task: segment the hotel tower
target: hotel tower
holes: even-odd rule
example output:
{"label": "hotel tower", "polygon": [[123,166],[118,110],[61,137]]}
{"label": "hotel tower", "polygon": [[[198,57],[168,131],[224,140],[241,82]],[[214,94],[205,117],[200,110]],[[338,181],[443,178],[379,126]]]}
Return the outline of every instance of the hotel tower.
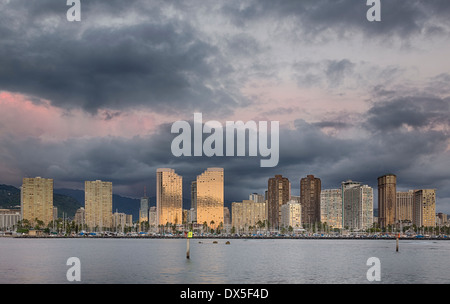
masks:
{"label": "hotel tower", "polygon": [[100,231],[104,229],[110,229],[112,226],[112,182],[106,182],[99,180],[94,181],[85,181],[85,222],[89,229],[94,230],[100,229]]}
{"label": "hotel tower", "polygon": [[267,199],[268,218],[269,226],[273,229],[278,229],[281,224],[281,206],[289,202],[290,200],[290,194],[291,188],[290,184],[289,179],[280,175],[275,175],[275,177],[269,178],[268,182]]}
{"label": "hotel tower", "polygon": [[198,225],[206,222],[209,227],[213,229],[217,228],[221,223],[224,224],[224,172],[223,168],[209,168],[196,178],[196,216]]}
{"label": "hotel tower", "polygon": [[35,224],[36,220],[40,220],[46,225],[53,220],[53,179],[49,179],[38,177],[34,178],[23,178],[23,183],[21,189],[21,216],[23,220],[28,220],[30,223]]}
{"label": "hotel tower", "polygon": [[378,177],[378,201],[379,223],[381,228],[385,228],[389,226],[395,225],[397,220],[396,211],[397,194],[396,187],[396,177],[393,173]]}
{"label": "hotel tower", "polygon": [[167,168],[158,168],[156,174],[156,217],[157,225],[176,224],[182,224],[182,177],[177,174],[173,169]]}
{"label": "hotel tower", "polygon": [[320,206],[321,180],[313,175],[307,175],[307,178],[301,178],[300,183],[300,203],[302,206],[302,225],[311,225],[321,221],[321,217]]}

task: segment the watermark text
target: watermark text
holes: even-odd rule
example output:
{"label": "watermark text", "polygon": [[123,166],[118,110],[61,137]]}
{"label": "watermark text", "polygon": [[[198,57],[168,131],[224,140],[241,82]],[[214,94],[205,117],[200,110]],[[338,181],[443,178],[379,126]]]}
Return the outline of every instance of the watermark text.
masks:
{"label": "watermark text", "polygon": [[[245,123],[241,121],[226,121],[225,130],[221,123],[217,121],[209,121],[203,124],[202,117],[202,113],[194,113],[193,131],[188,121],[178,121],[172,124],[171,134],[180,134],[172,140],[171,151],[173,155],[177,157],[184,156],[204,156],[211,157],[216,156],[220,157],[247,156],[253,157],[260,156],[267,159],[260,159],[260,167],[274,167],[278,165],[279,159],[279,121],[270,121],[270,146],[269,143],[269,123],[266,121],[261,121],[257,123],[254,121],[249,121]],[[211,134],[207,137],[203,140],[203,134]],[[248,145],[248,156],[246,149]]]}

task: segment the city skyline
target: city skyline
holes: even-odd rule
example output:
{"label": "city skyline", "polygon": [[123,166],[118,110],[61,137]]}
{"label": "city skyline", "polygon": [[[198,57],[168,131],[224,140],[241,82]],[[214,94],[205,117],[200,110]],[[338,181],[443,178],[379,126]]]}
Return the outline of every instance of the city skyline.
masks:
{"label": "city skyline", "polygon": [[[223,183],[224,168],[205,168],[195,181],[183,181],[183,175],[177,173],[176,169],[170,168],[158,168],[156,171],[157,180],[155,190],[158,193],[158,188],[162,189],[168,187],[166,191],[160,190],[160,193],[165,193],[170,199],[172,207],[176,205],[180,205],[182,210],[188,210],[191,208],[197,209],[197,186],[198,178],[203,178],[202,183],[206,183],[203,191],[209,194],[203,199],[208,206],[220,206],[231,207],[233,202],[240,202],[248,199],[243,197],[236,200],[220,199],[225,191]],[[418,192],[423,191],[428,194],[432,190],[435,209],[429,214],[436,213],[446,213],[437,208],[437,190],[434,188],[426,188],[422,187],[404,190],[395,189],[394,196],[392,221],[386,224],[384,223],[383,218],[380,214],[380,202],[383,206],[383,198],[379,199],[375,194],[384,189],[384,185],[380,184],[375,188],[357,181],[349,180],[343,181],[338,185],[327,188],[321,187],[321,178],[308,173],[307,178],[303,177],[299,177],[300,187],[303,181],[309,179],[317,180],[320,187],[319,192],[313,195],[317,195],[321,205],[324,198],[329,203],[331,193],[338,191],[340,197],[339,204],[343,204],[344,190],[355,186],[359,188],[370,188],[370,199],[372,202],[372,210],[378,210],[381,224],[384,227],[391,225],[398,220],[402,220],[406,218],[411,218],[414,212],[409,204],[414,200],[414,195]],[[282,198],[278,198],[279,194],[275,194],[275,201],[279,203],[272,207],[274,214],[278,213],[280,218],[281,215],[279,207],[291,200],[297,200],[302,204],[302,195],[296,195],[296,188],[292,186],[292,182],[287,178],[279,173],[266,179],[267,186],[261,193],[253,192],[246,194],[250,201],[264,203],[268,203],[270,188],[278,188],[278,184],[282,184],[283,191]],[[155,201],[151,201],[146,192],[147,188],[144,188],[144,195],[134,197],[140,200],[140,206],[139,210],[138,221],[141,221],[141,210],[144,199],[146,202],[147,213],[150,206],[156,207],[158,204],[158,195],[154,196]],[[113,182],[97,180],[95,181],[84,181],[85,186],[83,190],[86,194],[87,184],[95,184],[97,183],[108,184],[110,189],[108,193],[115,194],[112,188]],[[54,180],[50,178],[43,178],[39,176],[34,178],[23,178],[23,181],[28,180],[50,180],[53,186]],[[182,190],[184,182],[189,184],[189,192],[186,197]],[[394,183],[397,183],[396,175],[391,173],[378,177],[377,180],[392,176],[394,177]],[[188,196],[190,202],[189,206],[185,206],[183,202]],[[324,216],[323,211],[319,205],[320,210],[319,218]],[[269,203],[266,210],[270,215],[269,207]],[[334,215],[342,218],[344,214]],[[219,193],[213,193],[215,189]],[[303,220],[304,224],[309,221]],[[179,215],[173,217],[178,219]],[[217,196],[217,199],[210,195]],[[303,202],[303,204],[308,204],[308,202]],[[212,212],[208,209],[207,213]],[[181,212],[179,210],[174,213]]]}
{"label": "city skyline", "polygon": [[[378,177],[393,171],[397,177],[397,192],[412,189],[436,189],[436,210],[450,215],[450,63],[447,58],[450,47],[450,2],[437,0],[382,1],[382,22],[368,22],[366,1],[266,1],[199,1],[179,2],[133,0],[129,1],[83,1],[81,22],[67,22],[65,1],[0,1],[0,146],[0,179],[2,183],[19,187],[24,177],[43,176],[54,179],[54,188],[83,189],[84,180],[104,180],[114,183],[114,193],[140,199],[145,186],[149,197],[156,197],[156,168],[174,168],[183,178],[183,197],[190,197],[191,182],[202,172],[199,168],[224,167],[224,196],[226,201],[242,201],[252,192],[263,193],[269,177],[281,174],[292,182],[292,195],[299,195],[299,179],[311,173],[321,178],[323,189],[340,187],[341,182],[351,179],[376,189]],[[202,113],[204,122],[214,120],[224,125],[226,121],[279,121],[279,162],[275,168],[260,168],[260,158],[244,157],[174,157],[171,152],[171,124],[180,120],[192,123],[193,113]]]}
{"label": "city skyline", "polygon": [[[379,186],[377,191],[383,194],[379,199],[380,213],[374,218],[373,188],[351,180],[342,183],[341,189],[322,189],[320,178],[310,175],[300,181],[300,196],[291,196],[291,182],[280,174],[268,179],[268,187],[265,193],[266,199],[255,193],[249,194],[249,199],[231,203],[232,229],[244,229],[265,226],[280,228],[298,229],[309,228],[321,223],[333,229],[347,229],[359,231],[371,229],[377,226],[383,229],[413,225],[420,227],[435,227],[437,222],[436,189],[421,189],[405,192],[396,192],[396,177],[393,173],[378,177]],[[159,168],[156,173],[157,179],[157,194],[154,221],[149,220],[153,217],[150,212],[147,219],[141,219],[142,199],[137,223],[147,222],[148,228],[140,227],[148,230],[169,225],[178,225],[194,223],[214,229],[229,231],[230,226],[225,227],[224,211],[231,209],[223,204],[223,168],[209,168],[198,176],[192,191],[199,200],[195,200],[188,209],[184,208],[182,201],[182,178],[171,168]],[[76,212],[85,214],[83,222],[88,229],[108,229],[111,225],[111,221],[123,221],[130,216],[123,213],[112,213],[112,182],[97,181],[85,181],[85,206]],[[21,190],[21,217],[31,223],[37,220],[50,223],[48,216],[56,220],[53,205],[53,179],[37,178],[24,178]],[[342,196],[340,201],[328,196]],[[319,218],[311,220],[315,215],[317,207]],[[385,197],[394,197],[390,203]],[[390,216],[392,212],[392,220],[387,220]],[[314,206],[319,199],[318,206]],[[121,219],[113,217],[121,216]]]}

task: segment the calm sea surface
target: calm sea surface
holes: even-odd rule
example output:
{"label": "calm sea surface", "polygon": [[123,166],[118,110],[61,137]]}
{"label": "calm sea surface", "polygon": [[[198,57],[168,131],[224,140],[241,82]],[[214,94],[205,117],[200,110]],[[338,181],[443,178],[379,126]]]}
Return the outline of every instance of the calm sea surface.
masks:
{"label": "calm sea surface", "polygon": [[26,239],[0,238],[0,283],[56,283],[70,283],[65,276],[70,267],[65,264],[69,257],[78,257],[81,263],[81,283],[91,284],[96,283],[125,284],[129,283],[226,284],[300,284],[304,283],[313,284],[367,284],[366,272],[372,267],[366,264],[369,257],[377,257],[381,263],[381,283],[446,284],[450,284],[450,241],[401,240],[399,253],[395,251],[395,240],[292,240],[288,239],[272,240],[230,240],[230,245],[225,244],[226,240],[217,240],[219,244],[214,244],[212,239],[202,240],[190,239],[191,258],[186,260],[186,239]]}

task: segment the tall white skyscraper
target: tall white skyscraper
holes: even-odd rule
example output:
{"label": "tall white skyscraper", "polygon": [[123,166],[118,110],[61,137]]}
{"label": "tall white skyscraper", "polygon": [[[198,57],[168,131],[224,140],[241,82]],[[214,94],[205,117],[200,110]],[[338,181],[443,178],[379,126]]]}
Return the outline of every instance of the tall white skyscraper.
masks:
{"label": "tall white skyscraper", "polygon": [[342,229],[342,213],[343,209],[342,200],[342,189],[325,189],[321,191],[321,197],[320,201],[321,207],[320,206],[321,214],[321,222],[326,223],[329,227],[333,228]]}
{"label": "tall white skyscraper", "polygon": [[361,185],[360,183],[351,181],[342,182],[343,208],[343,228],[351,230],[364,230],[372,227],[373,223],[373,189],[367,185]]}

